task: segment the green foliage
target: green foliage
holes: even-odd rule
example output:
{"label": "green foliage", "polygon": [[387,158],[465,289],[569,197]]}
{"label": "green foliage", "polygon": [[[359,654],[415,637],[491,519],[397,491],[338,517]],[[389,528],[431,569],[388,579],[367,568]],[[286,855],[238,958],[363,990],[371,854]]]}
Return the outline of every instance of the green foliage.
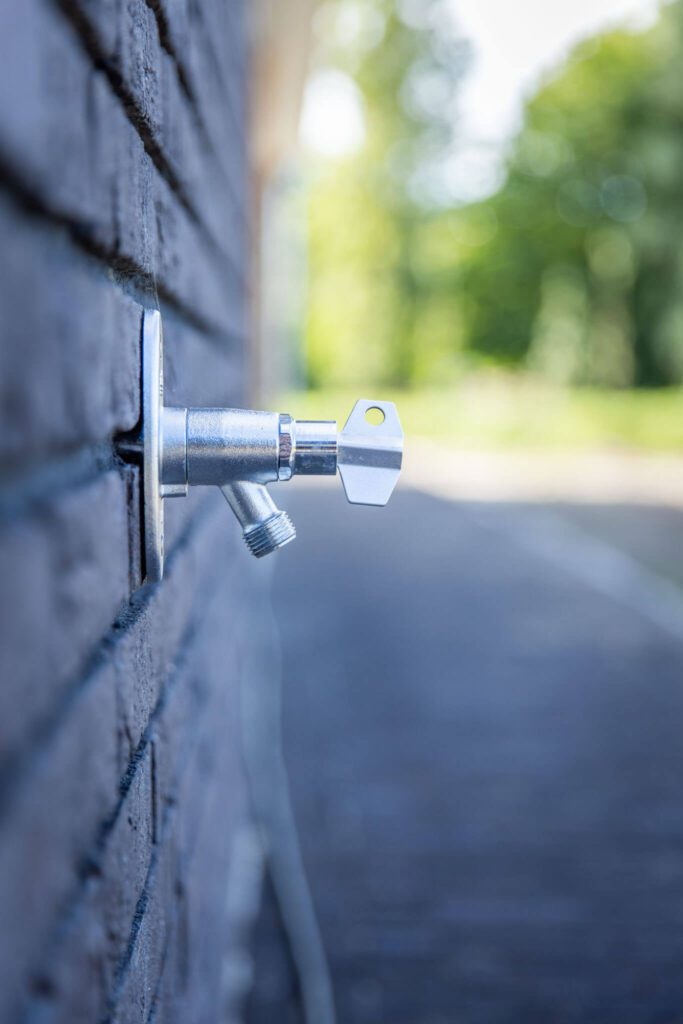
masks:
{"label": "green foliage", "polygon": [[[683,448],[683,388],[649,389],[559,388],[530,375],[491,369],[469,375],[458,384],[448,388],[440,386],[406,390],[383,389],[383,398],[396,401],[406,437],[406,464],[416,457],[409,444],[412,438],[427,438],[470,450],[510,449],[570,451],[618,450],[639,450],[647,452],[681,452]],[[281,407],[295,409],[301,418],[319,419],[332,417],[343,423],[359,394],[355,387],[328,389],[287,394],[280,397]]]}
{"label": "green foliage", "polygon": [[[422,338],[427,322],[434,325],[426,346],[440,344],[447,354],[453,340],[444,327],[452,316],[452,303],[438,296],[432,305],[413,257],[417,233],[421,230],[432,168],[451,140],[454,97],[466,52],[453,36],[443,0],[396,3],[392,0],[331,0],[323,5],[317,18],[326,42],[324,60],[351,74],[362,91],[367,129],[367,140],[361,152],[349,160],[314,167],[309,207],[309,248],[311,271],[306,338],[309,379],[312,384],[366,382],[371,379],[405,385],[419,376],[423,356]],[[374,45],[362,47],[337,43],[339,21],[354,13],[361,26],[373,25]]]}
{"label": "green foliage", "polygon": [[[436,190],[439,160],[452,143],[457,82],[466,64],[466,49],[447,32],[441,0],[363,0],[362,9],[382,25],[371,48],[329,46],[325,59],[352,74],[364,97],[368,132],[364,149],[348,161],[316,167],[310,195],[310,247],[311,277],[306,349],[311,383],[341,385],[373,381],[400,385],[444,382],[473,361],[525,366],[555,381],[616,387],[669,384],[683,381],[683,11],[683,0],[663,6],[659,23],[644,33],[617,31],[583,42],[528,103],[522,128],[510,151],[504,184],[490,200],[449,210]],[[352,0],[332,0],[322,8],[329,27]]]}
{"label": "green foliage", "polygon": [[506,183],[497,195],[482,204],[498,225],[493,237],[461,265],[461,286],[470,298],[466,342],[473,351],[507,362],[522,361],[557,381],[618,386],[671,383],[683,380],[683,253],[680,242],[683,219],[683,95],[679,84],[683,57],[683,7],[680,2],[664,8],[659,24],[645,34],[614,32],[582,44],[555,77],[548,81],[528,104],[523,128],[510,154]]}

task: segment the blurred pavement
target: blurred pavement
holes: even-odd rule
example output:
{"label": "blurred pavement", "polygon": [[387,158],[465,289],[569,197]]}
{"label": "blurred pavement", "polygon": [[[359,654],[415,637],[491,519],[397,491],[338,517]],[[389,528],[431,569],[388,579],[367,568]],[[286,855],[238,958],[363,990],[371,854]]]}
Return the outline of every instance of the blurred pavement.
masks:
{"label": "blurred pavement", "polygon": [[[683,602],[676,580],[683,580],[683,512],[668,508],[599,504],[455,503],[403,487],[384,511],[348,507],[339,488],[293,486],[280,496],[297,524],[298,541],[277,556],[273,601],[282,631],[285,747],[302,847],[333,975],[340,1024],[586,1024],[669,1024],[683,1020]],[[274,1020],[276,988],[261,991],[261,1020]]]}
{"label": "blurred pavement", "polygon": [[574,451],[511,448],[507,450],[462,449],[421,439],[409,439],[404,458],[403,479],[417,488],[454,500],[554,502],[650,505],[683,508],[683,457],[670,453],[640,452],[610,448],[602,450]]}

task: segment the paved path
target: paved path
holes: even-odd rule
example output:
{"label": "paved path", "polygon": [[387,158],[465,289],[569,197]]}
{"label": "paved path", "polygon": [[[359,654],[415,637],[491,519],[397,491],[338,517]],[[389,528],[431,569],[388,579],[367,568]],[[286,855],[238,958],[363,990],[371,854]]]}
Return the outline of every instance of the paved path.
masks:
{"label": "paved path", "polygon": [[553,502],[570,501],[580,503],[600,502],[683,508],[683,456],[673,453],[638,452],[614,448],[583,451],[566,451],[515,448],[506,450],[467,449],[411,437],[407,442],[402,473],[403,480],[436,495],[456,500]]}
{"label": "paved path", "polygon": [[279,555],[273,594],[283,636],[285,745],[303,850],[333,974],[340,1024],[671,1024],[683,1021],[683,606],[677,592],[652,573],[683,552],[683,514],[657,509],[552,509],[451,503],[410,490],[399,491],[386,511],[350,509],[337,491],[321,488],[296,495],[294,486],[285,496],[300,533],[296,545]]}

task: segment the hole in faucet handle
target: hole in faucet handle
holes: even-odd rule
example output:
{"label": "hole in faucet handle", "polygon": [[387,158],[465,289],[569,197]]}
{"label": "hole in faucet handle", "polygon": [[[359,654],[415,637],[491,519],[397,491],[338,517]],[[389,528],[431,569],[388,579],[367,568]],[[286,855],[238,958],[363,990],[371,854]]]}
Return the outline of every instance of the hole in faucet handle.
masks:
{"label": "hole in faucet handle", "polygon": [[383,410],[376,406],[370,406],[365,413],[365,418],[368,423],[373,426],[380,426],[385,420],[385,414]]}

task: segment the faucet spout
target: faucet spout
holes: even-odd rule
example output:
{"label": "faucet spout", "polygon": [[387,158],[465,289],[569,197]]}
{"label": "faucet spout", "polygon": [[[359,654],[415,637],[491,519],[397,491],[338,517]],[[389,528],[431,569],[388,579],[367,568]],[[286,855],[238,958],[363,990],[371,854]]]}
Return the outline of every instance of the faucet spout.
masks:
{"label": "faucet spout", "polygon": [[278,509],[266,487],[262,484],[246,481],[236,481],[223,485],[220,489],[242,527],[244,539],[251,553],[258,558],[265,556],[295,539],[296,533],[294,526],[289,516],[285,511]]}

